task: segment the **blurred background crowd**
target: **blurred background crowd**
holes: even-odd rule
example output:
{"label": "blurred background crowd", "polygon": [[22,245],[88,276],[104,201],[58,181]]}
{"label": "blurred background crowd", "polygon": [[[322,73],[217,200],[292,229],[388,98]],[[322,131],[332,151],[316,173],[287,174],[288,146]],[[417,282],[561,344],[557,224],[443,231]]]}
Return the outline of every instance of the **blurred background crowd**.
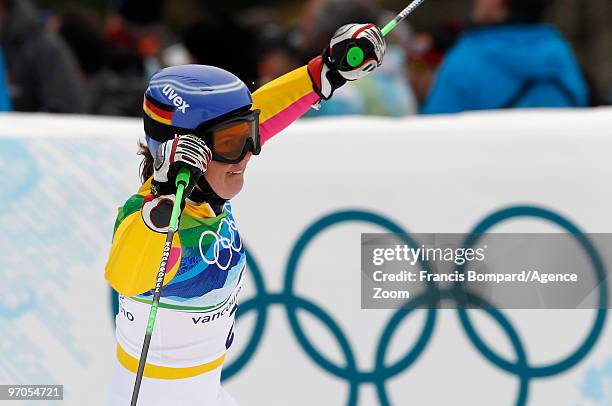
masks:
{"label": "blurred background crowd", "polygon": [[[163,67],[188,63],[215,65],[233,72],[253,90],[271,80],[306,63],[324,50],[337,27],[350,22],[375,22],[382,26],[408,4],[409,0],[234,0],[230,2],[198,0],[0,0],[0,111],[36,111],[127,116],[141,116],[142,94],[151,75]],[[612,104],[612,0],[427,0],[415,14],[388,37],[388,48],[384,65],[377,73],[343,88],[318,112],[309,115],[335,115],[358,114],[397,116],[461,112],[471,110],[531,107],[584,107]]]}

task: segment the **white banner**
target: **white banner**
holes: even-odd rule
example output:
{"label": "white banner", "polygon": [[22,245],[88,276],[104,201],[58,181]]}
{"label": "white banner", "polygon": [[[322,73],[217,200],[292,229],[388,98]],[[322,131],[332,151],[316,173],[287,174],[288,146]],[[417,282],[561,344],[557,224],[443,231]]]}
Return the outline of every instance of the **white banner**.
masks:
{"label": "white banner", "polygon": [[[234,212],[252,262],[241,304],[235,343],[226,366],[226,387],[241,405],[407,405],[469,404],[474,405],[612,405],[612,335],[605,311],[470,311],[469,323],[454,310],[377,311],[360,309],[360,233],[402,229],[412,233],[464,233],[479,226],[495,232],[562,232],[574,227],[585,233],[612,231],[612,190],[608,187],[612,170],[612,109],[579,111],[532,111],[457,115],[452,117],[385,119],[357,117],[300,121],[266,145],[263,152],[249,163],[244,190],[234,201]],[[143,132],[140,120],[92,117],[10,114],[0,115],[0,243],[4,253],[0,291],[0,384],[64,384],[64,405],[101,405],[107,391],[115,349],[111,295],[103,275],[117,209],[139,187],[137,141]],[[22,404],[43,405],[44,400]]]}

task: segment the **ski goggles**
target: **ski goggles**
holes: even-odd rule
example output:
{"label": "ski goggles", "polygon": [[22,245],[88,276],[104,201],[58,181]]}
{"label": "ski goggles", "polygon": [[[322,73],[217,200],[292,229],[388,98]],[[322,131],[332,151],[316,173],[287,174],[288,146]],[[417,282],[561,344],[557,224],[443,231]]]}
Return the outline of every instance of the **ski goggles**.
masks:
{"label": "ski goggles", "polygon": [[230,164],[235,164],[241,162],[250,151],[254,155],[258,155],[261,150],[261,144],[259,134],[259,118],[260,110],[248,110],[248,111],[232,117],[214,125],[203,128],[199,128],[195,131],[195,135],[203,139],[211,150],[213,160]]}
{"label": "ski goggles", "polygon": [[261,150],[261,145],[259,133],[259,120],[260,110],[253,110],[248,109],[218,118],[202,125],[195,129],[188,129],[162,124],[144,114],[144,123],[145,133],[152,139],[160,143],[174,138],[179,135],[191,134],[203,139],[211,150],[213,160],[224,163],[233,164],[241,162],[250,151],[254,155],[258,155]]}

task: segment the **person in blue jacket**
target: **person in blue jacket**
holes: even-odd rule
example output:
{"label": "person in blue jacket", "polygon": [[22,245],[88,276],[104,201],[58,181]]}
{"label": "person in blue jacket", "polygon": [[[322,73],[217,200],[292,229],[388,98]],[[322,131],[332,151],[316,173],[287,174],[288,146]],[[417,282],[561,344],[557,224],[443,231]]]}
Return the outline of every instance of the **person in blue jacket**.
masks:
{"label": "person in blue jacket", "polygon": [[433,87],[423,107],[423,113],[428,114],[454,113],[471,110],[548,107],[552,108],[573,107],[585,107],[588,102],[588,89],[570,46],[554,27],[539,23],[545,9],[545,0],[475,0],[471,18],[474,26],[463,34],[456,45],[449,53],[439,70]]}
{"label": "person in blue jacket", "polygon": [[12,110],[10,98],[4,61],[3,55],[0,49],[0,112],[6,112]]}

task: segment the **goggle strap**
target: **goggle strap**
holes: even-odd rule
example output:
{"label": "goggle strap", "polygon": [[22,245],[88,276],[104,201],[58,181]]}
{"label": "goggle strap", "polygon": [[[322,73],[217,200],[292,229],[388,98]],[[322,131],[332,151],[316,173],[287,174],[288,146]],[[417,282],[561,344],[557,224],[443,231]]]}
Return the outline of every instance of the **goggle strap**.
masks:
{"label": "goggle strap", "polygon": [[144,130],[145,134],[154,140],[160,142],[164,142],[173,139],[177,135],[182,135],[193,134],[194,130],[187,129],[164,124],[158,122],[154,120],[145,113],[144,112],[143,118]]}

